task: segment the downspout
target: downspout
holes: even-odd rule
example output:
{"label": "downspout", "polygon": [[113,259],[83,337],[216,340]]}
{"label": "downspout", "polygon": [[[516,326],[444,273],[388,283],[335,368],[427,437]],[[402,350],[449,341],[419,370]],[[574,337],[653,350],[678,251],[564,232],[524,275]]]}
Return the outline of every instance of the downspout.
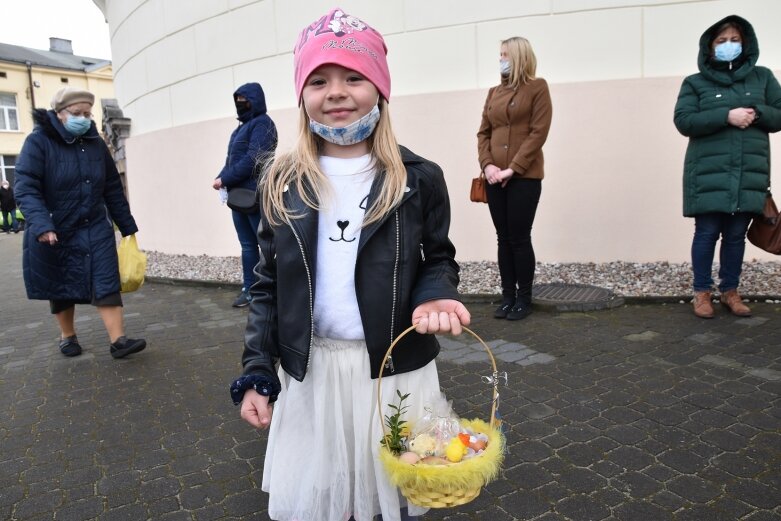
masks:
{"label": "downspout", "polygon": [[26,61],[25,63],[27,67],[30,96],[31,101],[33,110],[35,110],[36,106],[35,101],[34,88],[32,76],[32,65],[30,61]]}

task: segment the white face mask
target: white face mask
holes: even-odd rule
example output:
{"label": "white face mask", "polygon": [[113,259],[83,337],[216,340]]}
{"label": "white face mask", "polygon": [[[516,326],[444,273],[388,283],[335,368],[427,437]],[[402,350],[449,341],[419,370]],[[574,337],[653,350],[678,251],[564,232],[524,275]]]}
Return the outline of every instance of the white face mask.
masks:
{"label": "white face mask", "polygon": [[509,75],[511,71],[511,66],[509,61],[503,59],[499,61],[499,65],[500,73],[503,76],[509,76]]}
{"label": "white face mask", "polygon": [[344,127],[331,127],[315,121],[310,117],[309,127],[311,131],[325,140],[331,143],[344,146],[352,145],[366,140],[373,132],[380,118],[380,111],[377,103],[371,111],[356,121]]}

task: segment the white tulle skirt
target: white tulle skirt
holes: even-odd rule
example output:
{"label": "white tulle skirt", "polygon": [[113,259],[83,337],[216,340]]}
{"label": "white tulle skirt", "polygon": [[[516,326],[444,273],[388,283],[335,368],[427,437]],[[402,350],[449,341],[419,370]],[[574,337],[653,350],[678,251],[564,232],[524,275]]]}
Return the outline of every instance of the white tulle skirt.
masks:
{"label": "white tulle skirt", "polygon": [[[399,521],[399,508],[407,506],[406,500],[388,481],[383,468],[377,457],[377,450],[383,434],[377,407],[377,381],[370,378],[369,358],[364,341],[338,340],[315,338],[310,364],[303,382],[296,381],[280,369],[279,373],[282,389],[274,408],[263,472],[262,489],[269,493],[269,517],[279,521],[347,521],[351,515],[358,521],[370,521],[381,513],[384,521]],[[383,415],[390,413],[386,403],[397,401],[396,390],[411,394],[405,403],[411,405],[404,418],[413,420],[424,415],[424,406],[440,394],[436,364],[432,361],[420,370],[382,378]],[[413,516],[425,513],[427,509],[409,505],[409,514]]]}

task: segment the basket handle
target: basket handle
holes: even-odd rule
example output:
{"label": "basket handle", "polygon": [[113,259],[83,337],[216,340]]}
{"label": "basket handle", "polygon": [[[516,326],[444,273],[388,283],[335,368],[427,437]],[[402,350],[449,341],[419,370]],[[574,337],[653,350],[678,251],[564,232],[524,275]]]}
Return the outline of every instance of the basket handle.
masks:
{"label": "basket handle", "polygon": [[[382,406],[381,389],[381,385],[383,369],[393,350],[401,339],[416,328],[416,325],[412,325],[394,339],[387,351],[380,366],[380,370],[377,383],[377,403],[380,420],[383,432],[383,440],[389,435],[384,419]],[[497,373],[497,367],[494,355],[491,350],[481,337],[467,327],[462,326],[463,330],[471,334],[483,347],[489,356],[494,376],[495,377]],[[498,393],[498,386],[496,381],[494,381],[491,405],[490,427],[494,429],[496,421],[495,417]]]}

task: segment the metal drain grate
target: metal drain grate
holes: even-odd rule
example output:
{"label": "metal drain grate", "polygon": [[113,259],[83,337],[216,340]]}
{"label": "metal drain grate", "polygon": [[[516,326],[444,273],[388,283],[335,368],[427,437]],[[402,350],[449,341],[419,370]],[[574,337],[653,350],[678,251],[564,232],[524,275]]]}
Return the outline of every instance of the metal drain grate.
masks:
{"label": "metal drain grate", "polygon": [[542,284],[533,286],[533,305],[545,308],[552,308],[558,311],[589,311],[612,308],[623,305],[624,300],[607,289],[589,285],[556,283]]}

